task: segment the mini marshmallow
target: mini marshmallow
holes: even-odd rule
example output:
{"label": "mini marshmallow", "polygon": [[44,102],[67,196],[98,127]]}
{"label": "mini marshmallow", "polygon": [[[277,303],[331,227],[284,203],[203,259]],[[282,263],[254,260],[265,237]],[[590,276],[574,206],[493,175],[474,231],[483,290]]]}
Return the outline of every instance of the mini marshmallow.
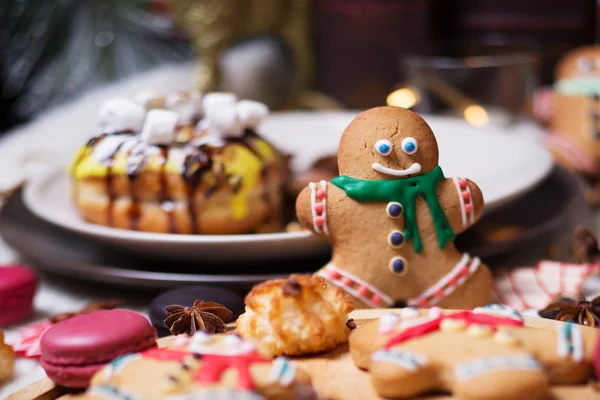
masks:
{"label": "mini marshmallow", "polygon": [[144,122],[144,118],[146,113],[143,107],[128,99],[123,97],[117,97],[104,102],[100,108],[99,113],[99,124],[102,133],[112,133],[126,131],[130,130],[134,132],[139,132]]}
{"label": "mini marshmallow", "polygon": [[234,93],[215,92],[213,93],[209,93],[205,95],[202,102],[203,108],[205,115],[212,112],[213,110],[218,109],[222,107],[235,107],[237,103],[237,98]]}
{"label": "mini marshmallow", "polygon": [[225,106],[218,109],[211,110],[210,115],[208,113],[206,116],[209,128],[209,134],[220,135],[231,137],[242,137],[244,129],[238,118],[235,107]]}
{"label": "mini marshmallow", "polygon": [[149,110],[141,132],[141,137],[146,143],[154,145],[167,145],[173,142],[175,135],[175,129],[180,116],[176,112],[162,109]]}
{"label": "mini marshmallow", "polygon": [[247,100],[243,100],[238,103],[236,107],[238,118],[241,123],[244,127],[253,129],[257,127],[268,115],[269,111],[268,107],[264,104],[256,101]]}
{"label": "mini marshmallow", "polygon": [[166,108],[170,109],[178,113],[182,122],[190,122],[199,117],[202,113],[202,97],[199,91],[192,90],[190,91],[184,91],[173,93],[167,96],[165,103]]}
{"label": "mini marshmallow", "polygon": [[138,104],[142,106],[147,110],[165,107],[165,98],[163,93],[157,91],[151,90],[147,90],[137,93],[134,97],[134,101]]}

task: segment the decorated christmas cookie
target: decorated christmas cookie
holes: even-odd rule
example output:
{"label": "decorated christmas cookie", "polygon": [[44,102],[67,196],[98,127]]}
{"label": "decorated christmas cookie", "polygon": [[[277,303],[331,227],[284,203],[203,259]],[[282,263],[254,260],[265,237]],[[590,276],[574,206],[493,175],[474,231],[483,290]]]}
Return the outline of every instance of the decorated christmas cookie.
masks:
{"label": "decorated christmas cookie", "polygon": [[470,308],[486,304],[491,296],[492,278],[488,269],[480,260],[458,252],[453,245],[454,237],[474,224],[483,213],[483,196],[476,184],[466,178],[445,178],[438,162],[438,149],[435,137],[427,123],[419,116],[402,108],[390,107],[378,107],[359,114],[344,131],[339,147],[338,160],[340,176],[330,180],[310,183],[298,196],[296,207],[299,222],[333,244],[333,260],[317,273],[331,283],[342,288],[353,296],[358,307],[389,307],[408,304],[423,307],[438,305],[449,308]]}
{"label": "decorated christmas cookie", "polygon": [[431,391],[451,392],[458,399],[535,399],[548,398],[550,385],[585,383],[591,375],[593,355],[597,333],[595,329],[568,323],[558,323],[555,330],[547,330],[525,327],[519,314],[502,306],[493,306],[467,311],[443,313],[414,313],[391,314],[360,326],[350,336],[351,356],[356,365],[370,371],[373,387],[380,396],[387,398],[407,398]]}
{"label": "decorated christmas cookie", "polygon": [[254,345],[234,335],[211,335],[200,331],[192,336],[183,335],[175,337],[170,346],[163,348],[155,348],[139,353],[127,355],[116,359],[106,367],[95,375],[90,386],[85,394],[77,399],[166,399],[212,400],[225,399],[239,400],[268,399],[315,399],[315,394],[307,374],[293,362],[285,358],[270,359],[258,354]]}
{"label": "decorated christmas cookie", "polygon": [[600,154],[600,107],[600,47],[592,45],[574,49],[565,55],[557,67],[555,77],[553,104],[550,121],[552,133],[549,137],[549,146],[559,163],[574,171],[585,174],[591,185],[587,193],[587,200],[594,204],[600,203],[600,170],[599,166]]}

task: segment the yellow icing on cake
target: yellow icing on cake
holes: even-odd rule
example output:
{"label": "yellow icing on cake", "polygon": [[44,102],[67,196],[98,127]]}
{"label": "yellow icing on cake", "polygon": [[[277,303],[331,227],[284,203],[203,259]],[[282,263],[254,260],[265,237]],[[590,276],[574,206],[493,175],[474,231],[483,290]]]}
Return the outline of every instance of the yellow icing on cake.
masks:
{"label": "yellow icing on cake", "polygon": [[274,148],[269,143],[264,140],[260,138],[256,138],[253,143],[254,150],[258,153],[265,163],[271,163],[277,159],[278,155]]}
{"label": "yellow icing on cake", "polygon": [[242,177],[241,185],[237,193],[234,194],[231,201],[232,213],[232,217],[236,219],[241,219],[248,215],[248,210],[247,199],[249,191],[257,185],[261,177],[262,167],[262,162],[252,152],[242,145],[235,144],[228,147],[227,151],[235,152],[235,156],[231,158],[229,162],[224,163],[226,173]]}
{"label": "yellow icing on cake", "polygon": [[[223,163],[225,175],[230,175],[230,183],[234,184],[240,178],[240,188],[233,194],[231,202],[231,214],[234,219],[242,219],[248,215],[248,196],[252,189],[260,182],[263,166],[277,161],[278,154],[270,144],[261,138],[258,138],[251,143],[254,152],[242,144],[232,143],[227,144],[222,153],[214,154],[214,163]],[[80,148],[74,158],[69,170],[72,176],[77,180],[88,178],[105,178],[109,169],[107,165],[99,161],[93,154],[94,146],[85,146]],[[164,169],[167,174],[180,175],[185,156],[182,151],[171,149],[168,153],[168,158]],[[152,151],[146,156],[145,163],[140,173],[147,172],[160,172],[163,167],[163,154],[159,151]],[[128,151],[119,150],[114,156],[111,171],[112,175],[127,175]],[[217,181],[213,173],[207,173],[202,178],[202,184],[212,185]]]}

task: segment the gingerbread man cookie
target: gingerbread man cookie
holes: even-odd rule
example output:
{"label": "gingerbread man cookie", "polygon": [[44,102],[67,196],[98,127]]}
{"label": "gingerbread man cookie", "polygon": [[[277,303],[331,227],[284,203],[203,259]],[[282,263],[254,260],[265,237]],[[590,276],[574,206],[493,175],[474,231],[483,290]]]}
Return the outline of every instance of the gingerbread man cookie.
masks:
{"label": "gingerbread man cookie", "polygon": [[331,283],[344,289],[354,297],[357,307],[388,307],[404,304],[426,307],[437,305],[449,308],[471,308],[488,303],[492,289],[492,278],[488,269],[480,260],[458,252],[452,243],[455,235],[464,231],[477,221],[483,213],[483,196],[475,183],[463,178],[445,178],[438,162],[438,146],[433,132],[421,117],[405,109],[393,107],[379,107],[360,113],[344,131],[339,147],[338,162],[341,175],[328,182],[311,183],[298,195],[296,207],[297,215],[302,225],[329,241],[333,247],[333,256],[330,263],[317,273]]}
{"label": "gingerbread man cookie", "polygon": [[564,56],[556,68],[553,100],[550,122],[550,127],[552,134],[548,136],[548,146],[559,163],[573,171],[583,174],[589,184],[586,188],[586,198],[590,204],[595,205],[600,204],[600,67],[600,46],[591,45],[577,48],[571,51]]}
{"label": "gingerbread man cookie", "polygon": [[519,314],[502,306],[493,306],[467,311],[423,314],[414,309],[407,309],[400,314],[389,314],[360,326],[350,336],[351,355],[356,365],[369,370],[374,388],[380,396],[388,398],[407,398],[431,391],[451,392],[455,397],[466,400],[475,399],[499,400],[522,399],[539,399],[548,397],[551,384],[568,384],[585,383],[591,375],[596,332],[594,328],[567,323],[557,323],[555,331],[525,327]]}

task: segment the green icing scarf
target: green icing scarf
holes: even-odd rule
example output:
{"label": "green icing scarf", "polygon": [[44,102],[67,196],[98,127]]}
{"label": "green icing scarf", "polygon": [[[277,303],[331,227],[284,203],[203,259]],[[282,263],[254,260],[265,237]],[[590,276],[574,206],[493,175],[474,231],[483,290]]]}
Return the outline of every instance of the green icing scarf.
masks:
{"label": "green icing scarf", "polygon": [[555,90],[559,93],[566,95],[572,95],[589,96],[600,95],[600,78],[596,77],[579,77],[575,78],[571,78],[558,81],[554,85]]}
{"label": "green icing scarf", "polygon": [[452,242],[455,237],[437,197],[436,189],[439,183],[445,179],[442,169],[438,165],[435,169],[425,174],[408,178],[403,178],[392,180],[361,180],[345,176],[340,176],[332,179],[331,183],[343,190],[351,198],[359,202],[399,202],[403,207],[405,218],[404,236],[406,240],[413,240],[414,251],[422,254],[423,248],[417,224],[416,211],[416,201],[418,196],[424,197],[431,213],[440,248],[444,248],[448,242]]}

